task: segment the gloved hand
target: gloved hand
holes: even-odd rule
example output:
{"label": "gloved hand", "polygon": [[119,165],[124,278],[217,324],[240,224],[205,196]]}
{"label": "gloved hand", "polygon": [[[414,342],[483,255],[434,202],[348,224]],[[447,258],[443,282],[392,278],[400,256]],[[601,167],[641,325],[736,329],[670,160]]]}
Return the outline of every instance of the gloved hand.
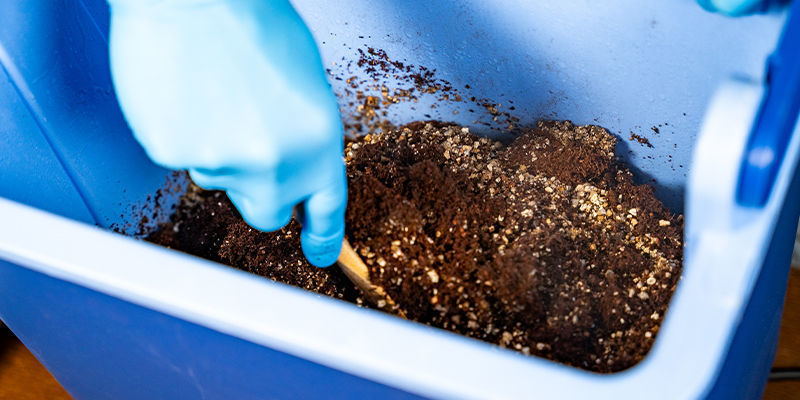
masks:
{"label": "gloved hand", "polygon": [[698,0],[698,3],[704,8],[708,10],[717,12],[731,16],[738,16],[762,12],[764,12],[777,5],[786,3],[786,0]]}
{"label": "gloved hand", "polygon": [[188,169],[193,180],[204,188],[225,190],[248,224],[260,230],[277,230],[289,222],[296,204],[303,224],[301,239],[304,253],[313,266],[330,266],[338,258],[344,234],[344,216],[346,201],[346,180],[343,159],[343,129],[336,100],[330,88],[313,37],[287,0],[109,0],[111,7],[110,50],[113,79],[122,110],[137,139],[156,163],[173,169]]}

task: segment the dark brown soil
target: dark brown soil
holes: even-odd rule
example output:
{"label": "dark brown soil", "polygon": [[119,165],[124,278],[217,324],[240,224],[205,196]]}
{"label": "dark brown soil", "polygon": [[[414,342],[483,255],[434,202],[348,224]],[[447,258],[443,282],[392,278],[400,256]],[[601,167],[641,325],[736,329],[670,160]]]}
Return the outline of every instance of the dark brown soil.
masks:
{"label": "dark brown soil", "polygon": [[[633,184],[631,173],[614,158],[615,139],[600,127],[577,127],[568,122],[546,122],[525,133],[509,145],[471,135],[465,127],[417,123],[379,135],[368,135],[346,145],[349,185],[347,237],[369,267],[372,281],[384,287],[403,313],[411,319],[513,349],[598,372],[613,372],[628,368],[643,358],[652,344],[680,273],[682,249],[682,217],[671,214],[654,196],[650,186]],[[298,228],[295,223],[275,233],[261,233],[244,224],[224,194],[193,189],[188,193],[171,222],[150,236],[148,240],[323,294],[362,304],[361,296],[337,268],[317,269],[306,263],[300,250]]]}
{"label": "dark brown soil", "polygon": [[300,232],[298,224],[294,221],[278,232],[260,232],[247,225],[224,193],[219,191],[207,191],[191,185],[170,222],[162,226],[144,239],[149,241],[214,261],[230,265],[249,272],[325,295],[355,302],[360,293],[338,268],[316,268],[305,260],[300,247]]}

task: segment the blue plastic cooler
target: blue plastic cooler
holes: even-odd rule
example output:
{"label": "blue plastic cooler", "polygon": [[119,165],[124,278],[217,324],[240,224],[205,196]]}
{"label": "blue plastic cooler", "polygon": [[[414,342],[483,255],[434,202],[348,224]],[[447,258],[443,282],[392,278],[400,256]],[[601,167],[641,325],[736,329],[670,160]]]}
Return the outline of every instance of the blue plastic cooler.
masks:
{"label": "blue plastic cooler", "polygon": [[[731,20],[702,10],[691,0],[524,1],[520,0],[360,1],[299,0],[295,2],[319,43],[327,67],[342,68],[364,45],[386,50],[390,57],[437,70],[438,75],[473,95],[513,106],[524,124],[548,117],[602,125],[620,137],[618,151],[642,181],[655,180],[658,194],[670,207],[686,213],[685,271],[650,354],[637,366],[617,374],[599,375],[508,350],[297,289],[109,231],[113,227],[135,236],[141,215],[153,210],[157,198],[165,206],[175,201],[175,177],[150,162],[132,138],[118,108],[111,85],[107,59],[108,9],[103,0],[31,0],[0,2],[0,276],[0,317],[74,397],[82,399],[407,398],[752,398],[760,396],[774,355],[797,217],[799,136],[790,129],[763,204],[742,202],[739,196],[744,160],[751,160],[755,122],[768,87],[764,85],[767,56],[774,50],[787,15],[779,13]],[[431,116],[481,128],[480,120],[461,103],[447,103]],[[391,117],[397,124],[425,117],[400,105]],[[631,132],[648,138],[653,148],[626,140]],[[345,82],[333,81],[334,89],[341,90]]]}

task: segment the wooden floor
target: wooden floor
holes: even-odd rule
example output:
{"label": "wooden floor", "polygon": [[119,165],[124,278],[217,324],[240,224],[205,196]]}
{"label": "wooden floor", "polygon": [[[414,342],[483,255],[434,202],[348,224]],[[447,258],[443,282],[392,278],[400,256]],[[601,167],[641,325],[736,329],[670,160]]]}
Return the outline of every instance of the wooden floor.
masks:
{"label": "wooden floor", "polygon": [[[790,276],[779,339],[778,349],[774,363],[774,367],[800,367],[800,269],[792,268]],[[768,400],[791,399],[800,399],[800,380],[792,381],[776,381],[768,383],[763,398]]]}
{"label": "wooden floor", "polygon": [[[22,344],[7,331],[0,329],[0,400],[37,400],[42,399],[53,400],[70,399],[69,395],[64,391],[58,383]],[[778,367],[800,367],[800,270],[792,268],[780,335],[779,346],[774,365]],[[800,380],[794,381],[774,381],[767,384],[764,399],[771,400],[783,400],[800,399]]]}
{"label": "wooden floor", "polygon": [[38,400],[42,399],[53,400],[72,399],[67,393],[50,374],[24,346],[6,329],[0,327],[0,400]]}

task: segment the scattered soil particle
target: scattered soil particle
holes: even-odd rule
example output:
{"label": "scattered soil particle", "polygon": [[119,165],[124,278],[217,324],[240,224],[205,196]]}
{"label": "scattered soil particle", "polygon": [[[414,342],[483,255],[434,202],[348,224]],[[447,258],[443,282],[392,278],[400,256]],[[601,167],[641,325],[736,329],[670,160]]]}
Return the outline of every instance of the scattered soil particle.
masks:
{"label": "scattered soil particle", "polygon": [[[469,96],[444,79],[437,77],[436,70],[393,59],[383,50],[366,46],[357,50],[356,59],[343,57],[336,70],[328,68],[327,72],[332,79],[347,82],[343,92],[338,94],[343,107],[346,133],[351,137],[382,131],[387,131],[397,128],[391,121],[390,114],[393,107],[399,104],[416,104],[411,108],[416,110],[422,100],[435,100],[428,107],[435,110],[448,103],[469,103],[485,112],[472,122],[501,134],[518,133],[520,119],[509,112],[517,109],[513,106],[504,105],[491,99]],[[430,114],[421,113],[428,119],[433,118]],[[470,85],[464,85],[465,90],[471,90]],[[458,115],[458,110],[453,110],[454,115]],[[513,104],[512,100],[507,100],[507,104]],[[474,113],[474,108],[467,111]]]}
{"label": "scattered soil particle", "polygon": [[185,171],[174,171],[166,177],[164,183],[161,188],[156,191],[154,195],[148,195],[145,202],[139,202],[134,205],[130,205],[127,211],[131,216],[127,218],[125,214],[120,214],[120,220],[135,221],[122,224],[117,223],[113,223],[108,227],[112,231],[137,237],[144,237],[152,230],[156,222],[164,220],[175,212],[175,207],[174,201],[179,195],[185,191],[185,184],[187,175]]}
{"label": "scattered soil particle", "polygon": [[[371,280],[383,286],[408,318],[509,348],[597,372],[617,372],[638,363],[650,349],[681,271],[683,217],[669,212],[654,196],[651,186],[634,184],[631,173],[614,157],[615,138],[599,126],[575,126],[569,122],[542,122],[509,145],[470,134],[468,129],[444,123],[416,123],[349,141],[345,150],[349,187],[347,238],[369,267]],[[361,304],[361,296],[337,268],[317,269],[307,264],[300,251],[298,226],[294,223],[274,233],[258,232],[245,224],[224,194],[191,188],[170,222],[151,235],[148,240],[326,295]]]}
{"label": "scattered soil particle", "polygon": [[649,141],[646,137],[631,132],[629,140],[638,142],[639,144],[644,145],[645,145],[650,148],[653,148],[652,144]]}

